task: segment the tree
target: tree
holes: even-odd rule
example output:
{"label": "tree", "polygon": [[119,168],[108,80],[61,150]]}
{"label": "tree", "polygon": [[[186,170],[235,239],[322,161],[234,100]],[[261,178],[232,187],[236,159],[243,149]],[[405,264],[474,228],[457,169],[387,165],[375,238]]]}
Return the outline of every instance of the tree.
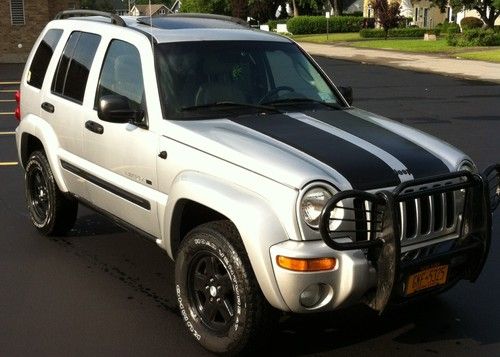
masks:
{"label": "tree", "polygon": [[496,19],[500,16],[500,0],[431,0],[432,3],[440,8],[441,11],[444,12],[448,5],[454,9],[454,11],[462,11],[463,9],[472,10],[476,10],[488,28],[494,28],[494,24]]}
{"label": "tree", "polygon": [[293,17],[294,16],[299,16],[299,9],[306,8],[310,10],[317,10],[321,9],[324,5],[324,1],[322,0],[292,0]]}
{"label": "tree", "polygon": [[242,18],[242,19],[246,19],[247,10],[248,2],[247,0],[231,0],[231,12],[233,17]]}
{"label": "tree", "polygon": [[371,0],[370,3],[374,11],[374,13],[378,23],[381,25],[385,32],[385,39],[387,39],[388,34],[388,30],[392,28],[397,27],[402,18],[400,14],[400,3],[397,1],[391,2],[389,5],[388,0]]}
{"label": "tree", "polygon": [[286,0],[248,0],[248,14],[252,17],[258,20],[262,23],[266,22],[270,19],[274,19],[276,10],[280,4],[284,9]]}
{"label": "tree", "polygon": [[206,13],[226,15],[231,15],[230,2],[229,0],[182,0],[181,12]]}
{"label": "tree", "polygon": [[96,10],[108,12],[111,12],[115,10],[113,5],[111,1],[109,0],[81,0],[80,5],[81,8],[83,9]]}
{"label": "tree", "polygon": [[341,16],[343,12],[343,0],[329,0],[330,5],[333,10],[333,14],[336,16]]}
{"label": "tree", "polygon": [[[151,0],[151,4],[163,4],[170,8],[173,2],[170,0]],[[145,5],[149,4],[149,0],[130,0],[131,6],[134,4],[138,4],[136,5],[142,4],[140,5]]]}

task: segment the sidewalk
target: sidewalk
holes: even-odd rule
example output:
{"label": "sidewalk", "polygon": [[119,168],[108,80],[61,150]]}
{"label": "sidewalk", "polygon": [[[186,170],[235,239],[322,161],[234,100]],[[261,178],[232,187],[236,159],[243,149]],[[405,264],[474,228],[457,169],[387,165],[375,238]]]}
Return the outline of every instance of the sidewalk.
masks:
{"label": "sidewalk", "polygon": [[437,55],[413,53],[406,53],[387,50],[363,49],[344,46],[329,45],[301,42],[300,45],[311,55],[323,56],[347,60],[381,65],[395,67],[402,69],[435,73],[468,79],[472,79],[490,81],[500,83],[500,63],[493,63],[482,61],[447,58]]}

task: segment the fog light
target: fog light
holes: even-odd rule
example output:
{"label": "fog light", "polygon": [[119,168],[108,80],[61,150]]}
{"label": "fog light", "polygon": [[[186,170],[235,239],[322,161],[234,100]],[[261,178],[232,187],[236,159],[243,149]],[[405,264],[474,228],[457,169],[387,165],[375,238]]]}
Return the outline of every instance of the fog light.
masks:
{"label": "fog light", "polygon": [[312,284],[305,288],[300,295],[300,301],[301,305],[307,308],[313,307],[319,303],[325,298],[329,291],[328,287],[324,284]]}

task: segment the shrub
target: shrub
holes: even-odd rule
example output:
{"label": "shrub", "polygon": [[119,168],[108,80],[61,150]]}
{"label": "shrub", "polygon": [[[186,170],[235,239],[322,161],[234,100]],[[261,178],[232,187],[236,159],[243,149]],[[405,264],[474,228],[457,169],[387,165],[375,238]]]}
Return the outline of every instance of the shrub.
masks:
{"label": "shrub", "polygon": [[[287,23],[288,30],[295,35],[304,34],[311,34],[326,33],[327,29],[327,19],[323,16],[299,16],[289,19]],[[355,16],[336,16],[329,19],[329,32],[333,33],[350,32],[358,32],[362,27],[364,18]]]}
{"label": "shrub", "polygon": [[359,33],[360,33],[360,37],[365,38],[384,38],[385,36],[385,31],[381,29],[361,29]]}
{"label": "shrub", "polygon": [[453,35],[451,34],[461,33],[459,25],[455,23],[451,23],[449,24],[448,24],[446,32],[447,35]]}
{"label": "shrub", "polygon": [[365,29],[374,29],[375,27],[376,19],[374,18],[364,18],[363,21],[362,28]]}
{"label": "shrub", "polygon": [[[432,30],[417,28],[395,28],[388,31],[388,37],[397,38],[423,38],[425,33],[440,35],[440,29],[432,29]],[[360,36],[364,38],[384,38],[385,34],[384,30],[380,29],[362,29],[360,32]]]}
{"label": "shrub", "polygon": [[471,29],[475,29],[482,28],[484,24],[484,23],[481,19],[474,17],[465,17],[461,20],[460,24],[463,30]]}
{"label": "shrub", "polygon": [[355,11],[351,13],[347,13],[340,16],[348,16],[363,17],[363,11]]}
{"label": "shrub", "polygon": [[481,46],[496,46],[500,45],[500,33],[496,32],[491,29],[469,29],[471,30],[466,30],[462,33],[449,34],[447,39],[447,43],[452,46],[464,47]]}
{"label": "shrub", "polygon": [[287,20],[269,20],[267,23],[270,29],[270,31],[276,30],[277,26],[277,24],[286,24],[287,22]]}

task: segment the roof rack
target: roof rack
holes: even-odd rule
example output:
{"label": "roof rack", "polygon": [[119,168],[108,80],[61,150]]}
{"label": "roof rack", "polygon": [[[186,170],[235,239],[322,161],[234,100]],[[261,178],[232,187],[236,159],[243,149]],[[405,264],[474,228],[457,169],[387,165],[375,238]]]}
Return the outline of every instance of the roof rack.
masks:
{"label": "roof rack", "polygon": [[93,10],[77,9],[79,10],[67,10],[59,12],[55,17],[55,19],[64,19],[77,16],[100,16],[108,18],[111,20],[111,23],[122,27],[126,27],[125,21],[119,16],[111,13]]}
{"label": "roof rack", "polygon": [[239,18],[222,15],[213,14],[199,13],[173,13],[175,14],[170,14],[165,16],[173,17],[177,16],[181,17],[196,18],[204,19],[202,18],[210,19],[214,19],[218,20],[231,22],[244,26],[249,27],[249,24],[245,21]]}
{"label": "roof rack", "polygon": [[[250,27],[250,25],[245,21],[239,18],[232,17],[223,15],[212,14],[200,13],[174,13],[170,14],[166,14],[158,16],[154,16],[151,18],[167,18],[176,17],[187,18],[206,19],[210,19],[230,22],[246,27]],[[150,20],[150,16],[145,16],[138,18],[138,22],[142,24],[150,25],[151,23],[146,20]]]}

